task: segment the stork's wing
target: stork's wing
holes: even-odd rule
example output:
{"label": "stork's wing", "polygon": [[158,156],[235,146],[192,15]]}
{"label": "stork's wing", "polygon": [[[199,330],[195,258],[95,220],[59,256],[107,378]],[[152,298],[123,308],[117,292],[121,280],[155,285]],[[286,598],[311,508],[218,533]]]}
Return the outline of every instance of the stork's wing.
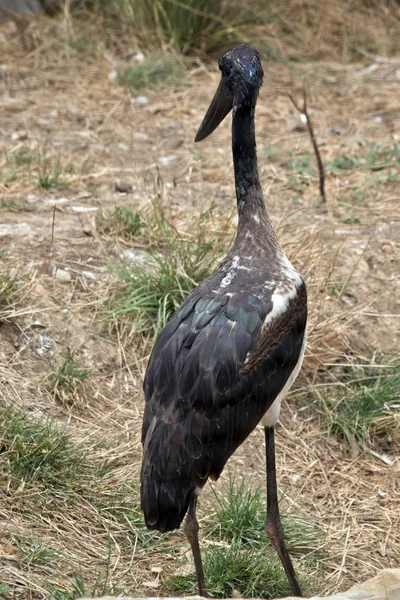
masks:
{"label": "stork's wing", "polygon": [[[238,292],[205,295],[205,288],[196,288],[168,324],[156,342],[149,362],[144,385],[146,402],[142,434],[144,449],[142,477],[142,503],[152,507],[146,516],[147,524],[164,530],[179,526],[180,516],[185,513],[193,489],[203,485],[208,477],[217,478],[229,457],[254,428],[282,389],[299,360],[306,322],[306,287],[302,284],[287,296],[287,301],[278,312],[274,306],[272,293],[260,288],[253,288],[250,293]],[[144,492],[149,497],[143,502]]]}

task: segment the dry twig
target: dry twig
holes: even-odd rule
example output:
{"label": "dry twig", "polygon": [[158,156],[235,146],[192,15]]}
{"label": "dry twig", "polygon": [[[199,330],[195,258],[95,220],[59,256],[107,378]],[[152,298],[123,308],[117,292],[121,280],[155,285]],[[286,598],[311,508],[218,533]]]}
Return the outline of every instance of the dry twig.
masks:
{"label": "dry twig", "polygon": [[293,105],[300,114],[302,119],[305,120],[314,150],[317,161],[319,174],[319,184],[320,194],[322,202],[326,203],[325,186],[325,176],[324,167],[319,150],[310,118],[307,109],[307,96],[305,88],[303,94],[303,105],[301,108],[293,98],[289,92],[288,96]]}

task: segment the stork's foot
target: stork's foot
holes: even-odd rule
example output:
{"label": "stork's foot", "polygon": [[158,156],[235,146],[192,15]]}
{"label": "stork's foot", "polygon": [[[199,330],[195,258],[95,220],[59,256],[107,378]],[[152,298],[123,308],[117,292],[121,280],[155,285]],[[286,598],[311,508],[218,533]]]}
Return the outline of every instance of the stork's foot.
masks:
{"label": "stork's foot", "polygon": [[273,521],[268,519],[265,526],[265,530],[278,555],[285,570],[292,593],[295,596],[302,597],[301,591],[290,556],[287,550],[284,539],[284,532],[282,524],[279,518]]}
{"label": "stork's foot", "polygon": [[194,560],[199,590],[199,595],[203,597],[207,596],[205,585],[205,580],[203,567],[198,537],[199,525],[196,516],[196,510],[197,498],[194,497],[189,506],[183,529],[190,543]]}

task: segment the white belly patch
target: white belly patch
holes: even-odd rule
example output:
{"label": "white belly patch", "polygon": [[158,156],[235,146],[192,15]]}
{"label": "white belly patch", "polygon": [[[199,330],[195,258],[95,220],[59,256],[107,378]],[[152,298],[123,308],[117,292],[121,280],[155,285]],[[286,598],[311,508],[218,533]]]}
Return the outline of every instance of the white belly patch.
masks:
{"label": "white belly patch", "polygon": [[303,362],[306,346],[307,332],[307,328],[305,329],[302,347],[297,364],[292,372],[285,385],[272,404],[266,412],[260,421],[260,424],[264,427],[274,427],[279,418],[281,403],[285,397],[298,375]]}

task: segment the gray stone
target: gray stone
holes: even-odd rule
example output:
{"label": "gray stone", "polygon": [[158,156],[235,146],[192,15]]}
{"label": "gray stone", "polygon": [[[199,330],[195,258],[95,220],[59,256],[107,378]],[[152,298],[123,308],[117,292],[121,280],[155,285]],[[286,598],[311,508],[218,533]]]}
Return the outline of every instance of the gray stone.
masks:
{"label": "gray stone", "polygon": [[54,277],[59,280],[64,281],[70,282],[72,279],[71,273],[67,270],[63,269],[57,267],[54,271]]}
{"label": "gray stone", "polygon": [[31,225],[27,223],[17,223],[13,224],[0,224],[0,238],[6,237],[27,236],[31,233]]}

